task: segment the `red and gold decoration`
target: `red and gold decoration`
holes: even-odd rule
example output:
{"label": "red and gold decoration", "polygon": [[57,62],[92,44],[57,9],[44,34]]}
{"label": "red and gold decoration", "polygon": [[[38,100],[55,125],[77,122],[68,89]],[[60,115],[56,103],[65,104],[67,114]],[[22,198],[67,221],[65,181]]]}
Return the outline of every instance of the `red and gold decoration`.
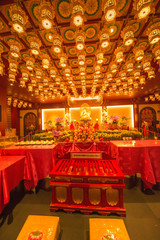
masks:
{"label": "red and gold decoration", "polygon": [[26,66],[29,71],[32,71],[34,67],[35,60],[33,56],[30,56],[28,55],[25,60],[26,60]]}
{"label": "red and gold decoration", "polygon": [[3,63],[1,57],[0,59],[0,75],[3,75],[4,71],[4,67],[5,67]]}
{"label": "red and gold decoration", "polygon": [[151,45],[157,43],[160,39],[160,21],[156,21],[152,23],[148,28],[146,34],[147,32],[149,42]]}
{"label": "red and gold decoration", "polygon": [[112,22],[116,19],[117,11],[117,0],[103,0],[102,2],[102,6],[104,14],[104,16],[103,16],[105,21],[108,23]]}
{"label": "red and gold decoration", "polygon": [[42,60],[42,65],[44,69],[49,69],[50,63],[50,56],[49,58],[48,54],[44,54],[46,53],[42,54],[41,58]]}
{"label": "red and gold decoration", "polygon": [[135,18],[139,18],[137,19],[146,21],[148,20],[148,16],[151,14],[155,13],[155,8],[153,4],[154,1],[152,0],[134,0],[134,4],[133,5],[135,13]]}
{"label": "red and gold decoration", "polygon": [[17,40],[10,38],[8,41],[8,43],[10,47],[10,55],[15,58],[19,58],[20,56],[21,45]]}
{"label": "red and gold decoration", "polygon": [[30,43],[30,49],[32,54],[34,55],[38,55],[40,51],[41,43],[38,37],[36,36],[30,36],[28,39]]}
{"label": "red and gold decoration", "polygon": [[12,31],[15,32],[17,32],[19,34],[24,34],[25,28],[26,30],[26,26],[28,19],[28,18],[25,13],[19,5],[17,1],[17,4],[12,5],[9,9],[9,13],[11,18],[11,22],[10,23],[12,27]]}
{"label": "red and gold decoration", "polygon": [[76,46],[77,50],[82,51],[85,47],[85,32],[81,30],[79,30],[75,32],[75,34]]}
{"label": "red and gold decoration", "polygon": [[51,29],[53,26],[55,14],[54,7],[52,6],[50,1],[48,0],[41,0],[40,3],[39,8],[39,12],[40,20],[41,28],[43,28],[47,30]]}
{"label": "red and gold decoration", "polygon": [[85,12],[85,5],[84,0],[71,0],[71,7],[72,11],[71,9],[72,14],[71,19],[71,25],[78,28],[83,27],[85,19],[86,19],[84,14]]}
{"label": "red and gold decoration", "polygon": [[101,31],[99,35],[100,41],[100,45],[102,49],[104,49],[108,47],[109,45],[109,34],[107,26],[105,26]]}
{"label": "red and gold decoration", "polygon": [[125,46],[129,46],[133,44],[135,40],[134,35],[134,27],[131,25],[127,25],[129,26],[124,27],[123,32],[122,30],[121,35],[123,39],[123,41]]}
{"label": "red and gold decoration", "polygon": [[53,53],[58,54],[60,54],[62,50],[62,38],[59,34],[55,32],[55,35],[53,39],[53,45],[51,49],[52,49]]}

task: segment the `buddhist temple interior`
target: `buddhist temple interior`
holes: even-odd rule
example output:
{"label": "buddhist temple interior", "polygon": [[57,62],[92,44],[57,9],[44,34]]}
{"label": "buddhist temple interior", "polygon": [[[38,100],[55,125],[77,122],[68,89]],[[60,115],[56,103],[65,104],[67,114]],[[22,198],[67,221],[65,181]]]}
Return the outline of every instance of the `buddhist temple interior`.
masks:
{"label": "buddhist temple interior", "polygon": [[[160,193],[160,73],[160,0],[0,0],[0,228],[0,239],[35,240],[63,239],[106,240],[148,240],[152,239],[158,240],[160,235],[159,221],[160,217],[159,201]],[[6,220],[7,216],[12,218],[9,225]],[[67,225],[69,220],[74,229]],[[25,205],[29,203],[29,210]],[[83,224],[79,222],[78,218],[82,220]]]}

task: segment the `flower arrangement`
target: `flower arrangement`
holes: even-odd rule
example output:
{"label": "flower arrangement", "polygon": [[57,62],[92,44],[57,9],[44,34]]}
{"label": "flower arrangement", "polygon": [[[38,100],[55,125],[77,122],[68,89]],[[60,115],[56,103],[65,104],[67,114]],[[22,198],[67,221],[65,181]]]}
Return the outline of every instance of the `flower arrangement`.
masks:
{"label": "flower arrangement", "polygon": [[128,124],[128,118],[126,116],[122,116],[120,120],[119,121],[119,125],[122,126],[127,126]]}
{"label": "flower arrangement", "polygon": [[112,122],[112,124],[118,124],[119,120],[120,120],[120,116],[116,115],[111,115],[110,118]]}
{"label": "flower arrangement", "polygon": [[55,125],[57,126],[62,124],[63,118],[55,118]]}

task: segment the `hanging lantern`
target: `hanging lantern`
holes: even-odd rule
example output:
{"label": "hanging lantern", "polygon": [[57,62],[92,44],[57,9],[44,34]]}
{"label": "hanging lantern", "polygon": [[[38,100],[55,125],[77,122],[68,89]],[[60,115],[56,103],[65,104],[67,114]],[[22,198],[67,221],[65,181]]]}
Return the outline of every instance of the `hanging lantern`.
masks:
{"label": "hanging lantern", "polygon": [[48,86],[49,80],[49,78],[45,76],[43,80],[43,84],[44,86]]}
{"label": "hanging lantern", "polygon": [[129,60],[125,63],[127,71],[129,72],[133,71],[134,64],[133,60]]}
{"label": "hanging lantern", "polygon": [[135,40],[134,35],[134,31],[133,33],[134,30],[132,25],[128,25],[130,26],[126,26],[123,30],[121,34],[121,35],[123,39],[124,45],[127,46],[131,46],[129,45],[133,44],[134,40]]}
{"label": "hanging lantern", "polygon": [[13,101],[13,107],[16,107],[18,103],[18,99],[14,98]]}
{"label": "hanging lantern", "polygon": [[9,56],[9,70],[13,72],[17,72],[18,64],[17,59],[13,58],[14,57]]}
{"label": "hanging lantern", "polygon": [[42,68],[41,70],[38,66],[35,70],[35,76],[37,79],[41,79],[43,74]]}
{"label": "hanging lantern", "polygon": [[52,28],[53,26],[53,22],[54,22],[53,20],[55,16],[55,12],[53,7],[50,2],[50,1],[45,0],[41,0],[40,3],[39,7],[39,11],[40,19],[41,27],[47,30]]}
{"label": "hanging lantern", "polygon": [[135,18],[138,18],[139,20],[143,20],[147,21],[148,17],[150,14],[155,12],[155,9],[153,5],[153,0],[134,0],[134,2],[133,6],[136,14],[135,13]]}
{"label": "hanging lantern", "polygon": [[144,71],[148,71],[151,67],[151,61],[150,63],[151,60],[150,59],[146,57],[143,61],[142,65],[143,63],[143,69]]}
{"label": "hanging lantern", "polygon": [[85,64],[85,54],[86,56],[85,52],[80,52],[78,55],[78,64],[82,66],[83,65]]}
{"label": "hanging lantern", "polygon": [[83,67],[78,68],[80,69],[80,74],[81,76],[86,74],[85,69],[87,68]]}
{"label": "hanging lantern", "polygon": [[124,80],[126,79],[126,75],[127,75],[126,71],[121,71],[120,74],[121,79]]}
{"label": "hanging lantern", "polygon": [[133,80],[134,79],[130,78],[128,80],[128,85],[132,85],[133,84]]}
{"label": "hanging lantern", "polygon": [[10,55],[15,58],[19,58],[20,55],[21,45],[17,40],[10,38],[8,41],[8,43],[10,47]]}
{"label": "hanging lantern", "polygon": [[39,91],[43,91],[43,84],[41,83],[38,84],[38,89]]}
{"label": "hanging lantern", "polygon": [[102,51],[100,50],[99,49],[96,53],[97,64],[102,64],[103,62],[103,55],[104,55]]}
{"label": "hanging lantern", "polygon": [[11,23],[10,23],[12,27],[12,31],[16,31],[19,34],[23,34],[25,30],[28,19],[28,18],[25,13],[18,4],[13,4],[15,5],[10,6],[9,10],[9,14],[11,18]]}
{"label": "hanging lantern", "polygon": [[49,89],[52,90],[53,90],[54,86],[54,84],[53,83],[49,83]]}
{"label": "hanging lantern", "polygon": [[32,108],[32,103],[29,103],[28,106],[30,108]]}
{"label": "hanging lantern", "polygon": [[138,70],[135,70],[134,73],[134,77],[135,79],[139,79],[140,77],[140,73],[142,73]]}
{"label": "hanging lantern", "polygon": [[26,81],[25,80],[21,78],[20,80],[19,87],[25,88],[26,86]]}
{"label": "hanging lantern", "polygon": [[31,77],[31,83],[33,87],[36,87],[37,85],[37,81],[35,77]]}
{"label": "hanging lantern", "polygon": [[37,36],[29,36],[28,41],[30,42],[30,46],[31,52],[33,55],[38,55],[40,50],[39,51],[41,44],[41,42]]}
{"label": "hanging lantern", "polygon": [[157,22],[152,23],[148,28],[146,33],[147,33],[149,41],[150,44],[154,44],[158,42],[160,39],[160,22],[157,21]]}
{"label": "hanging lantern", "polygon": [[143,84],[145,84],[145,76],[142,75],[140,78],[140,82],[141,86]]}
{"label": "hanging lantern", "polygon": [[28,91],[31,92],[33,91],[33,88],[32,84],[28,84]]}
{"label": "hanging lantern", "polygon": [[113,80],[113,76],[111,72],[110,74],[109,71],[106,75],[108,81],[112,81]]}
{"label": "hanging lantern", "polygon": [[5,67],[3,63],[1,57],[0,60],[0,75],[3,75],[4,67]]}
{"label": "hanging lantern", "polygon": [[67,65],[67,55],[65,54],[61,54],[60,59],[60,66],[62,67],[66,67]]}
{"label": "hanging lantern", "polygon": [[53,67],[51,67],[50,70],[50,77],[55,78],[57,73],[56,69]]}
{"label": "hanging lantern", "polygon": [[149,98],[147,97],[145,97],[145,102],[148,102],[149,100]]}
{"label": "hanging lantern", "polygon": [[24,66],[21,68],[22,78],[27,81],[29,76],[29,74],[28,69]]}
{"label": "hanging lantern", "polygon": [[80,51],[84,49],[85,45],[85,32],[81,31],[83,30],[78,30],[77,32],[76,30],[75,36],[76,44],[76,48]]}
{"label": "hanging lantern", "polygon": [[155,78],[155,72],[153,68],[151,68],[147,71],[148,75],[149,80],[150,79]]}
{"label": "hanging lantern", "polygon": [[85,18],[84,14],[85,10],[85,5],[84,0],[71,0],[71,10],[72,14],[71,19],[71,25],[72,25],[78,28],[82,27],[84,24]]}
{"label": "hanging lantern", "polygon": [[109,37],[108,28],[105,26],[102,30],[99,35],[100,41],[100,45],[102,49],[107,48],[109,45]]}
{"label": "hanging lantern", "polygon": [[42,64],[43,68],[48,69],[50,65],[50,58],[47,54],[43,54],[42,57]]}
{"label": "hanging lantern", "polygon": [[133,49],[133,51],[135,55],[135,60],[137,61],[141,61],[143,59],[144,55],[144,50],[142,46],[140,45],[136,47]]}
{"label": "hanging lantern", "polygon": [[55,81],[57,85],[60,85],[61,79],[58,77],[56,77]]}
{"label": "hanging lantern", "polygon": [[65,68],[64,73],[66,77],[69,77],[71,73],[71,69],[69,68]]}
{"label": "hanging lantern", "polygon": [[30,56],[27,56],[26,59],[26,66],[29,71],[32,71],[34,67],[34,63],[35,61],[34,57]]}
{"label": "hanging lantern", "polygon": [[116,59],[117,63],[119,63],[123,61],[123,50],[124,52],[123,46],[121,47],[117,47],[114,53],[116,55]]}
{"label": "hanging lantern", "polygon": [[118,77],[118,79],[116,79],[116,84],[117,86],[121,85],[121,81]]}
{"label": "hanging lantern", "polygon": [[10,97],[7,97],[7,105],[10,106],[11,106],[12,102],[12,97],[8,96]]}
{"label": "hanging lantern", "polygon": [[15,82],[15,78],[16,74],[15,72],[9,71],[9,80],[8,78],[9,82],[14,83]]}
{"label": "hanging lantern", "polygon": [[117,0],[103,0],[103,4],[102,8],[104,13],[104,18],[106,21],[110,23],[111,22],[115,20],[117,13],[116,4],[117,6],[116,1]]}
{"label": "hanging lantern", "polygon": [[96,65],[95,68],[95,74],[100,74],[101,73],[101,69],[100,65]]}
{"label": "hanging lantern", "polygon": [[158,41],[152,49],[152,51],[154,55],[156,60],[160,60],[160,40],[159,43]]}
{"label": "hanging lantern", "polygon": [[133,85],[136,90],[138,87],[138,83],[136,81]]}
{"label": "hanging lantern", "polygon": [[39,89],[37,88],[35,88],[34,92],[37,97],[39,94]]}
{"label": "hanging lantern", "polygon": [[123,86],[124,91],[128,86],[127,83],[124,83]]}
{"label": "hanging lantern", "polygon": [[114,73],[116,72],[118,68],[116,63],[112,62],[111,64],[110,62],[110,70],[113,74]]}
{"label": "hanging lantern", "polygon": [[62,37],[60,36],[56,33],[55,33],[53,41],[53,45],[51,49],[55,54],[60,54],[62,50]]}

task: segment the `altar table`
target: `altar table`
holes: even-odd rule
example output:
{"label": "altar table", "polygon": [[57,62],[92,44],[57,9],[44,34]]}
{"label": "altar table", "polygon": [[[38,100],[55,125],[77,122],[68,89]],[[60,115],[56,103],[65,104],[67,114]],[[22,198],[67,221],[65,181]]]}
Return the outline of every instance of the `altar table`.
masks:
{"label": "altar table", "polygon": [[131,176],[137,173],[140,173],[142,179],[146,186],[150,188],[158,182],[160,182],[160,140],[134,140],[132,141],[111,141],[109,147],[109,153],[111,157],[116,158],[116,160],[122,171],[125,175],[127,175]]}
{"label": "altar table", "polygon": [[1,213],[3,209],[10,200],[10,194],[11,190],[18,186],[19,182],[24,179],[26,179],[25,173],[24,170],[25,160],[25,156],[0,156],[0,213]]}
{"label": "altar table", "polygon": [[[90,240],[95,240],[99,239],[101,240],[103,236],[103,235],[108,234],[113,234],[118,238],[116,239],[130,240],[129,236],[127,231],[123,220],[121,219],[103,219],[95,218],[91,218],[89,219],[90,235]],[[111,239],[113,238],[108,238]]]}
{"label": "altar table", "polygon": [[[93,151],[91,152],[101,151],[107,154],[108,154],[108,151],[109,141],[105,141],[107,142],[72,142],[66,143],[68,142],[62,142],[57,145],[57,150],[59,157],[60,158],[64,158],[65,154],[69,152],[73,152],[84,151],[88,152]],[[106,155],[105,158],[106,160]]]}
{"label": "altar table", "polygon": [[39,231],[43,233],[43,240],[55,240],[59,239],[60,228],[59,221],[59,217],[48,216],[30,215],[29,215],[23,227],[16,240],[28,239],[29,233],[33,232],[34,231]]}
{"label": "altar table", "polygon": [[1,154],[7,156],[26,156],[26,160],[25,169],[27,173],[28,179],[27,181],[24,181],[24,186],[25,184],[26,189],[30,190],[32,188],[36,187],[39,180],[44,178],[47,177],[55,164],[56,158],[56,154],[57,154],[55,145],[32,145],[34,146],[28,145],[30,146],[12,146],[1,150]]}

